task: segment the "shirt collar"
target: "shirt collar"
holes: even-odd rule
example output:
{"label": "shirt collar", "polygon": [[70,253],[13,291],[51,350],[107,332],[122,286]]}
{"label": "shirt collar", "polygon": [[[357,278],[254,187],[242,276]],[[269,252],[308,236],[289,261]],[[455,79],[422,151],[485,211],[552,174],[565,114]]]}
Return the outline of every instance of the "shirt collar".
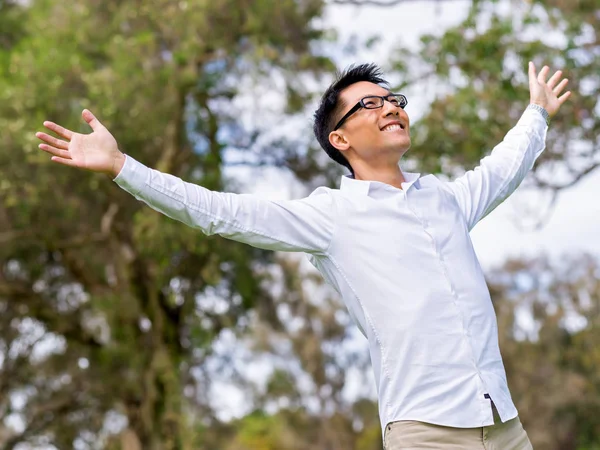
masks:
{"label": "shirt collar", "polygon": [[[340,190],[350,193],[352,195],[368,195],[371,184],[376,182],[365,180],[356,180],[353,175],[345,175],[341,177]],[[419,178],[421,174],[419,173],[406,172],[401,170],[405,180],[402,186],[404,190],[408,190]]]}

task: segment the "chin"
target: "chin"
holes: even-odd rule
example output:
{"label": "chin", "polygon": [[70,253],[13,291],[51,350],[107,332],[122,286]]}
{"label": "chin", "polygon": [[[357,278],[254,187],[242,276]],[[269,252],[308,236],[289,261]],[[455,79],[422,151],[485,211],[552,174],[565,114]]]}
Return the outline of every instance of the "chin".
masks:
{"label": "chin", "polygon": [[410,148],[411,146],[411,142],[410,138],[406,139],[406,138],[403,139],[393,143],[389,146],[392,151],[398,152],[402,154],[406,153]]}

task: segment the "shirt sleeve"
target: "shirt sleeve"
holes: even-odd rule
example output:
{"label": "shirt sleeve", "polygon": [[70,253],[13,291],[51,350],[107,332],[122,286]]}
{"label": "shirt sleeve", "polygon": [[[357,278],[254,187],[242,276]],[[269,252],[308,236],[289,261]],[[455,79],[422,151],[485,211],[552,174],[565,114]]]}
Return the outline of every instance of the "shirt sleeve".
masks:
{"label": "shirt sleeve", "polygon": [[305,252],[315,254],[326,252],[333,235],[335,207],[333,196],[328,188],[319,188],[308,197],[300,200],[278,201],[271,201],[252,195],[215,192],[194,184],[185,182],[174,176],[150,169],[127,155],[123,168],[114,180],[120,187],[156,210],[191,227],[199,229],[207,235],[219,234],[224,237],[260,248],[272,250]]}
{"label": "shirt sleeve", "polygon": [[503,141],[494,148],[490,155],[482,159],[479,166],[453,181],[446,183],[456,199],[470,230],[514,192],[534,165],[535,161],[545,148],[547,125],[541,113],[533,109],[528,108],[523,114],[515,127],[508,132]]}

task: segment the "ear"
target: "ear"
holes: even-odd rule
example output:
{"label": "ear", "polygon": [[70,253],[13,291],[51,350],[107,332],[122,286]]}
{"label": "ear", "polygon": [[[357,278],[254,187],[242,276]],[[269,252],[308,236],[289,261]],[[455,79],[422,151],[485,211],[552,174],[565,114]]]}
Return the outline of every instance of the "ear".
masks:
{"label": "ear", "polygon": [[338,150],[342,152],[347,150],[350,148],[350,144],[343,133],[338,130],[336,131],[332,131],[329,135],[329,141],[332,146]]}

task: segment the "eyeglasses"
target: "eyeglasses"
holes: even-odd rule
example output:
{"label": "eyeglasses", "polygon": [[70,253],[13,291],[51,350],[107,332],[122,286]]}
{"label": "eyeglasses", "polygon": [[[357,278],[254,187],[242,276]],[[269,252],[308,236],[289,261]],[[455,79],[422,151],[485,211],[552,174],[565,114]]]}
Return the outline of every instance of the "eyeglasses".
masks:
{"label": "eyeglasses", "polygon": [[386,100],[395,106],[404,109],[408,102],[406,96],[402,94],[391,94],[387,96],[368,96],[363,98],[351,109],[343,116],[334,128],[333,132],[340,128],[347,119],[361,108],[370,109],[377,109],[383,107],[385,100]]}

